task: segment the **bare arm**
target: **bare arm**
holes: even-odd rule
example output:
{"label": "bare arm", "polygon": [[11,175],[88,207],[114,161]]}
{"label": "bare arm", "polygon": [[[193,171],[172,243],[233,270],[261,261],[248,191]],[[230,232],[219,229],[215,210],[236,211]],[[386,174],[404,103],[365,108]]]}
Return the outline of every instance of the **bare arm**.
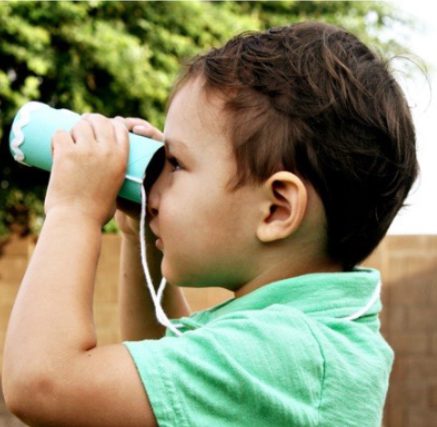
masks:
{"label": "bare arm", "polygon": [[[161,338],[164,334],[165,328],[158,323],[156,319],[154,306],[147,288],[140,258],[140,244],[138,238],[127,235],[122,235],[121,249],[120,270],[119,304],[121,336],[123,340],[136,340]],[[181,289],[167,283],[163,298],[163,308],[169,318],[177,318],[189,315],[190,310]],[[162,257],[155,247],[153,243],[147,243],[148,263],[153,282],[157,287],[161,281],[160,266]]]}
{"label": "bare arm", "polygon": [[[161,338],[164,334],[165,328],[158,323],[156,319],[154,306],[147,287],[140,257],[139,224],[139,206],[119,200],[119,211],[115,214],[122,234],[120,266],[119,305],[121,335],[123,340],[136,340]],[[178,318],[189,315],[190,309],[181,289],[167,283],[163,298],[163,308],[169,318]],[[156,288],[160,285],[161,277],[161,268],[162,254],[155,246],[155,239],[151,230],[146,223],[147,255],[149,270]],[[138,134],[158,140],[163,140],[163,134],[147,122],[141,119],[127,118],[125,122],[126,127]]]}
{"label": "bare arm", "polygon": [[34,426],[106,426],[155,426],[156,422],[148,399],[127,349],[122,344],[97,347],[92,311],[94,282],[101,242],[101,226],[114,214],[116,195],[123,179],[127,161],[128,147],[127,131],[123,124],[114,124],[101,116],[93,115],[87,120],[81,120],[71,135],[61,131],[53,138],[54,162],[45,204],[46,219],[32,258],[22,282],[9,322],[5,345],[2,384],[7,407],[27,423]]}

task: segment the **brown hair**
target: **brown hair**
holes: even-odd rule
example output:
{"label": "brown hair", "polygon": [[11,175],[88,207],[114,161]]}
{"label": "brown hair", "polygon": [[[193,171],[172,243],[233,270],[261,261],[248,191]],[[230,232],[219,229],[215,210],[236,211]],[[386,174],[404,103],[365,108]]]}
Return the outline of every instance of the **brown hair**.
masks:
{"label": "brown hair", "polygon": [[376,55],[354,36],[337,27],[321,23],[302,23],[258,32],[244,33],[232,39],[222,47],[193,58],[186,66],[175,87],[173,94],[188,80],[200,74],[205,78],[205,90],[222,94],[225,98],[224,110],[228,115],[238,172],[232,184],[234,190],[249,181],[262,183],[278,170],[288,170],[311,182],[323,201],[327,220],[327,252],[331,259],[342,264],[344,270],[349,270],[371,253],[383,237],[407,195],[418,173],[415,145],[415,133],[408,105],[400,88],[388,69],[388,63]]}

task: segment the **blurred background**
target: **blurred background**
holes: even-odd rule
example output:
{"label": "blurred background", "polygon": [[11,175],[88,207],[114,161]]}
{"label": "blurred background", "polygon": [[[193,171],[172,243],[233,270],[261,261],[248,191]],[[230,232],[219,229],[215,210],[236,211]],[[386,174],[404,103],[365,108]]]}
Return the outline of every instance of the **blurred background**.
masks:
{"label": "blurred background", "polygon": [[[437,107],[432,97],[432,86],[436,81],[437,53],[437,29],[432,21],[436,7],[432,1],[408,0],[393,2],[367,1],[222,1],[146,2],[96,1],[0,1],[0,363],[7,320],[19,285],[44,218],[43,201],[48,178],[48,173],[16,164],[9,153],[8,136],[14,115],[23,104],[31,100],[45,102],[56,108],[67,108],[80,113],[97,112],[109,116],[141,116],[162,129],[167,96],[182,62],[197,53],[219,45],[237,33],[307,20],[319,20],[343,26],[392,61],[391,65],[409,100],[417,128],[418,146],[421,175],[408,200],[408,206],[402,210],[391,227],[389,235],[365,264],[381,269],[384,281],[382,331],[397,354],[383,425],[392,427],[437,425],[437,310],[432,309],[437,300],[437,200],[435,193],[437,149],[436,142]],[[105,236],[97,280],[95,312],[100,344],[119,341],[116,314],[119,241],[115,224],[111,221],[105,228]],[[204,295],[186,289],[193,309],[201,309],[230,297],[224,290],[204,290]],[[6,411],[0,400],[0,427],[23,425]]]}

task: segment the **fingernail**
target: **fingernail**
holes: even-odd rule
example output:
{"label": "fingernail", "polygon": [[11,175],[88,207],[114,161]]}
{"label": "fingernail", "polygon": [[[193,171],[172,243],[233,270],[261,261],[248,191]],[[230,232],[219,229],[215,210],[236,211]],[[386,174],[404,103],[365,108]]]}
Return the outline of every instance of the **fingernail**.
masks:
{"label": "fingernail", "polygon": [[142,125],[136,125],[138,126],[134,126],[133,129],[134,132],[147,132],[150,128],[146,126]]}

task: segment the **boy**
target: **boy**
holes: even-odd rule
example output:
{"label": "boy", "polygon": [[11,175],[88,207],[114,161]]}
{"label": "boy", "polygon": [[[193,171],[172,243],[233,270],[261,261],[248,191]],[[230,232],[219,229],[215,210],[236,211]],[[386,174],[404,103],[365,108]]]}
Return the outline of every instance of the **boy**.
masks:
{"label": "boy", "polygon": [[[116,195],[123,179],[128,150],[126,127],[156,138],[160,133],[139,119],[109,119],[89,114],[70,133],[60,132],[53,138],[54,164],[46,199],[46,221],[17,298],[8,330],[2,383],[9,408],[24,420],[36,425],[95,426],[379,426],[393,358],[391,350],[379,333],[379,277],[376,271],[355,268],[378,244],[405,198],[417,174],[414,131],[406,100],[384,64],[353,36],[340,29],[320,23],[306,23],[236,37],[221,48],[194,59],[177,84],[171,98],[164,131],[167,161],[148,193],[148,223],[157,240],[151,257],[171,285],[164,294],[164,307],[171,318],[176,318],[181,337],[162,329],[154,319],[138,256],[138,221],[119,212],[118,217],[122,234],[121,324],[124,344],[97,347],[92,317],[93,284],[100,247],[100,227],[114,214]],[[211,309],[191,315],[178,286],[221,286],[233,291],[236,297]]]}

